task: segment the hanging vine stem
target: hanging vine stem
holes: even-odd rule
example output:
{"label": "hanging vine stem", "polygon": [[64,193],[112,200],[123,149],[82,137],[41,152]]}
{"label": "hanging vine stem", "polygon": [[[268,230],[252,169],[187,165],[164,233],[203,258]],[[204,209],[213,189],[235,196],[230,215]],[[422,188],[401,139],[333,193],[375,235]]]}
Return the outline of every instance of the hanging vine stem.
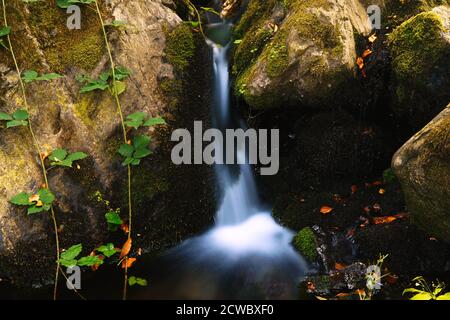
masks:
{"label": "hanging vine stem", "polygon": [[199,25],[200,32],[205,39],[206,37],[203,29],[201,17],[199,12],[195,5],[189,0],[184,0],[187,6],[191,8],[194,12],[197,17],[198,27]]}
{"label": "hanging vine stem", "polygon": [[[112,92],[116,103],[118,113],[120,117],[123,134],[124,143],[128,143],[127,132],[125,125],[122,109],[118,93],[116,89],[116,81],[115,64],[112,55],[111,48],[109,43],[107,34],[103,18],[101,14],[100,8],[98,4],[98,0],[95,0],[96,11],[101,24],[103,36],[109,59],[112,76],[113,86]],[[129,163],[127,166],[128,202],[128,223],[129,227],[128,234],[128,241],[131,241],[132,223],[132,209],[131,186],[131,166]],[[126,301],[127,294],[128,268],[125,266],[124,277],[124,283],[122,299]],[[128,257],[125,257],[125,264],[127,265]]]}
{"label": "hanging vine stem", "polygon": [[[52,204],[50,210],[55,234],[56,252],[56,268],[54,286],[53,295],[53,299],[56,300],[57,296],[57,291],[59,274],[60,266],[60,253],[59,240],[58,229],[55,212]],[[45,185],[45,188],[49,189],[49,186],[46,169],[45,167],[43,154],[40,147],[32,127],[31,119],[28,119],[28,128],[35,148],[38,153],[40,165],[41,167]],[[24,107],[28,114],[30,114],[29,110],[30,110],[26,95],[25,86],[21,77],[20,69],[15,55],[10,37],[8,33],[7,38],[8,45],[15,67],[16,71],[18,75],[20,86],[22,92]],[[8,27],[5,0],[2,0],[3,14],[3,18],[5,27]]]}

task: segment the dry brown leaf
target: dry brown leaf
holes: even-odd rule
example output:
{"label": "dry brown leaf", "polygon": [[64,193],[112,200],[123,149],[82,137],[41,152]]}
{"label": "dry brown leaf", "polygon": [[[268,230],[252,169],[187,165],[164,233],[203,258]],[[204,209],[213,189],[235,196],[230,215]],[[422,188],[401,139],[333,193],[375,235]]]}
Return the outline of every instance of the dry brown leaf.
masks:
{"label": "dry brown leaf", "polygon": [[129,232],[129,225],[126,223],[124,223],[120,225],[121,230],[126,234],[130,233]]}
{"label": "dry brown leaf", "polygon": [[335,269],[339,271],[341,271],[345,269],[346,267],[344,264],[336,262],[335,265]]}
{"label": "dry brown leaf", "polygon": [[373,35],[369,36],[368,40],[370,43],[374,43],[375,42],[377,38],[376,34],[371,34]]}
{"label": "dry brown leaf", "polygon": [[132,244],[132,240],[130,237],[125,243],[123,246],[121,250],[120,259],[128,255],[131,249]]}
{"label": "dry brown leaf", "polygon": [[357,57],[356,62],[356,63],[358,66],[361,71],[364,67],[364,61],[362,57]]}
{"label": "dry brown leaf", "polygon": [[384,190],[386,189],[380,188],[378,191],[379,194],[384,195],[386,191]]}
{"label": "dry brown leaf", "polygon": [[334,297],[341,298],[347,297],[351,295],[350,293],[339,293]]}
{"label": "dry brown leaf", "polygon": [[320,213],[324,214],[328,214],[333,211],[333,208],[328,206],[322,206],[320,209]]}
{"label": "dry brown leaf", "polygon": [[384,217],[374,217],[373,220],[374,224],[378,225],[381,224],[386,224],[391,223],[396,220],[397,220],[397,218],[393,216],[388,216]]}

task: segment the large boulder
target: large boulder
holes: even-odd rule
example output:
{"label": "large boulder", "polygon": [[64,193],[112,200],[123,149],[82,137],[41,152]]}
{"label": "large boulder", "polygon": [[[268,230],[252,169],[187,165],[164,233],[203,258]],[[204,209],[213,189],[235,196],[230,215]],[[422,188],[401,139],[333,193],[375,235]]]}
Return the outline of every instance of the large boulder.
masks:
{"label": "large boulder", "polygon": [[[258,109],[274,108],[286,105],[331,106],[337,101],[345,101],[345,97],[356,94],[350,89],[355,76],[355,63],[357,55],[355,47],[355,34],[366,35],[371,31],[371,26],[364,6],[357,0],[336,1],[332,0],[323,0],[303,1],[299,0],[283,1],[272,0],[266,1],[251,0],[245,13],[234,30],[235,48],[233,58],[233,71],[236,77],[236,94],[244,99],[250,107]],[[333,100],[336,96],[340,96],[340,100]]]}
{"label": "large boulder", "polygon": [[[77,75],[84,74],[95,78],[109,67],[101,29],[95,11],[82,7],[82,29],[69,31],[66,27],[67,13],[57,7],[54,0],[26,4],[22,1],[8,1],[6,8],[12,30],[12,40],[21,70],[34,69],[41,73],[58,72],[65,76],[57,81],[26,84],[31,116],[36,136],[42,148],[49,151],[59,147],[72,151],[83,151],[89,155],[87,159],[79,162],[80,168],[49,169],[49,184],[57,199],[55,207],[62,249],[81,242],[87,251],[106,241],[114,241],[118,246],[124,239],[120,232],[112,235],[108,233],[104,215],[107,209],[104,200],[110,201],[110,208],[122,208],[121,217],[127,219],[126,169],[122,165],[117,150],[121,143],[120,122],[113,99],[107,91],[84,94],[79,93],[80,85],[75,79]],[[207,227],[211,222],[214,210],[211,194],[211,170],[203,166],[174,166],[170,158],[171,147],[170,136],[172,128],[191,128],[194,120],[208,121],[210,73],[208,66],[210,55],[202,37],[183,23],[179,16],[159,0],[130,0],[101,2],[106,21],[119,20],[129,21],[125,31],[109,28],[108,32],[115,62],[132,70],[125,93],[120,96],[125,116],[139,110],[154,116],[161,115],[167,120],[168,126],[155,129],[144,129],[141,133],[151,134],[153,154],[138,167],[133,167],[132,189],[134,212],[134,246],[145,251],[161,250]],[[22,191],[31,192],[39,188],[43,181],[35,152],[26,128],[7,129],[2,125],[0,131],[0,277],[10,279],[19,285],[29,286],[50,283],[54,270],[55,248],[53,227],[49,215],[44,213],[28,216],[22,208],[11,205],[8,201],[12,196]],[[0,49],[0,111],[9,113],[23,106],[17,75],[8,51]],[[188,82],[197,84],[187,88]]]}
{"label": "large boulder", "polygon": [[395,154],[392,161],[392,166],[402,185],[409,211],[415,224],[430,234],[438,237],[450,243],[450,191],[449,187],[450,183],[450,104],[441,113],[400,148]]}
{"label": "large boulder", "polygon": [[450,100],[450,56],[450,6],[439,6],[431,10],[416,15],[404,22],[393,31],[389,37],[390,48],[392,59],[392,68],[394,76],[393,91],[393,111],[398,118],[403,119],[412,127],[418,129],[428,122],[441,111],[443,106]]}

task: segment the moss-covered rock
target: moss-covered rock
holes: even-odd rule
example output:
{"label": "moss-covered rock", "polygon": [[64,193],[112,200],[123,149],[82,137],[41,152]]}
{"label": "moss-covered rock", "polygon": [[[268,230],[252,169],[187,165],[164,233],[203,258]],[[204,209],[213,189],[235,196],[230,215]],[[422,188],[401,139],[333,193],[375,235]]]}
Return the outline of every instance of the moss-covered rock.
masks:
{"label": "moss-covered rock", "polygon": [[[120,120],[114,100],[107,90],[80,94],[80,85],[75,79],[81,72],[95,78],[109,66],[99,22],[95,12],[87,8],[82,9],[82,25],[80,30],[67,31],[65,11],[57,8],[54,0],[29,3],[14,0],[7,2],[6,9],[12,29],[12,41],[21,70],[32,69],[42,72],[60,72],[64,78],[49,82],[34,82],[26,85],[31,118],[36,136],[43,150],[50,151],[56,148],[86,152],[90,157],[78,163],[80,168],[54,168],[49,171],[49,184],[57,199],[55,205],[61,248],[67,248],[76,243],[82,243],[85,248],[93,248],[106,241],[117,243],[124,241],[122,234],[109,235],[104,216],[106,208],[92,198],[98,190],[116,208],[120,207],[122,218],[126,219],[127,205],[126,170],[117,151],[122,141]],[[115,62],[133,71],[126,89],[120,97],[124,116],[139,111],[165,118],[169,125],[156,129],[141,129],[140,133],[152,136],[152,156],[144,160],[139,168],[133,168],[132,195],[134,210],[134,244],[145,252],[166,248],[205,228],[210,224],[214,210],[211,197],[210,168],[201,166],[176,167],[171,163],[170,153],[172,146],[170,140],[171,128],[193,126],[193,120],[209,121],[209,103],[208,88],[210,84],[208,52],[205,43],[174,12],[157,1],[133,0],[100,2],[106,22],[113,19],[129,21],[126,32],[110,28],[108,34]],[[35,151],[26,128],[7,129],[0,124],[0,271],[0,277],[23,287],[52,283],[55,251],[53,225],[48,214],[29,216],[23,210],[8,203],[8,199],[19,192],[36,190],[43,182]],[[0,111],[10,113],[23,105],[17,74],[8,51],[0,49]],[[189,83],[196,83],[195,89],[187,88]]]}
{"label": "moss-covered rock", "polygon": [[434,117],[450,99],[450,76],[450,7],[441,6],[429,11],[421,13],[407,20],[394,30],[389,38],[393,72],[395,78],[394,93],[395,100],[393,110],[400,119],[406,119],[414,128],[420,128]]}
{"label": "moss-covered rock", "polygon": [[291,105],[325,106],[332,105],[332,98],[339,93],[342,96],[349,92],[342,91],[342,86],[348,86],[354,77],[355,53],[354,28],[359,33],[367,33],[371,30],[368,21],[362,18],[366,11],[358,1],[349,0],[344,3],[328,0],[300,1],[260,1],[252,0],[234,31],[236,47],[233,56],[233,72],[236,77],[235,90],[236,95],[244,99],[251,107],[260,109]]}
{"label": "moss-covered rock", "polygon": [[441,113],[400,148],[393,157],[392,166],[402,185],[408,208],[412,216],[412,220],[418,227],[443,240],[450,243],[450,215],[449,211],[450,201],[449,179],[450,175],[450,126],[450,104]]}
{"label": "moss-covered rock", "polygon": [[310,261],[313,261],[317,259],[318,255],[316,248],[317,247],[315,235],[313,231],[310,227],[305,227],[296,234],[293,240],[293,244],[296,249],[306,258]]}

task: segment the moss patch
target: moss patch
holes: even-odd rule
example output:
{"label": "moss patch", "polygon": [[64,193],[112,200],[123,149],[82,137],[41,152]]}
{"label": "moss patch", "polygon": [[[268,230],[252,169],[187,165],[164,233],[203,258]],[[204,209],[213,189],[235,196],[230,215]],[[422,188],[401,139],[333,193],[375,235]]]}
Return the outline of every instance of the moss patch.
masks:
{"label": "moss patch", "polygon": [[190,60],[193,56],[195,52],[195,44],[193,34],[190,26],[186,24],[180,24],[170,32],[166,31],[166,56],[169,63],[178,71],[184,71],[189,65]]}
{"label": "moss patch", "polygon": [[293,240],[293,244],[296,249],[306,258],[310,261],[314,261],[317,257],[316,244],[316,239],[313,230],[309,227],[305,227],[297,233]]}
{"label": "moss patch", "polygon": [[441,18],[436,14],[432,12],[424,12],[406,21],[402,24],[391,34],[389,38],[393,61],[393,68],[397,77],[401,79],[414,79],[418,81],[423,81],[425,76],[448,49],[448,45],[441,34],[444,30]]}

